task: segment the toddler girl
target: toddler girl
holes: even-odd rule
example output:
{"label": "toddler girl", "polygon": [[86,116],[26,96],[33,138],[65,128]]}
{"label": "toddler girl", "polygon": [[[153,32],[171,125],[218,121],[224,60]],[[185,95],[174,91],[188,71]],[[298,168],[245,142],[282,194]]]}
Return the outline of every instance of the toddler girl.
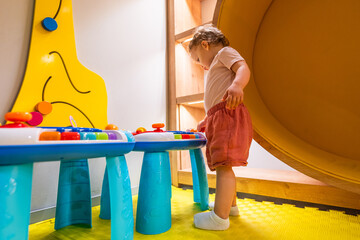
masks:
{"label": "toddler girl", "polygon": [[189,51],[192,59],[201,65],[208,73],[205,81],[204,104],[206,115],[205,119],[198,124],[198,131],[205,131],[207,138],[206,154],[208,166],[212,171],[216,170],[216,191],[214,209],[209,212],[198,213],[194,217],[195,227],[210,230],[226,230],[229,226],[229,215],[240,215],[236,203],[236,181],[232,166],[246,166],[250,146],[252,139],[252,124],[248,111],[243,103],[244,95],[243,90],[249,81],[250,75],[250,71],[245,61],[235,49],[229,47],[229,42],[220,30],[210,25],[198,27],[189,45]]}

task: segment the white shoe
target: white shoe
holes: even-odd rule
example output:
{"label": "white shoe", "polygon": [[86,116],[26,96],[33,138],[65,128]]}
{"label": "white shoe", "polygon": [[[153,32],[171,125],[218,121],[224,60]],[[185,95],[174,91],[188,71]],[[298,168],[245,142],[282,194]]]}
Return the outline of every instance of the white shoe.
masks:
{"label": "white shoe", "polygon": [[223,219],[216,215],[214,211],[209,211],[211,212],[202,212],[194,215],[194,223],[196,228],[198,228],[208,230],[217,230],[217,231],[221,230],[225,230],[229,228],[230,224],[229,218],[225,219]]}

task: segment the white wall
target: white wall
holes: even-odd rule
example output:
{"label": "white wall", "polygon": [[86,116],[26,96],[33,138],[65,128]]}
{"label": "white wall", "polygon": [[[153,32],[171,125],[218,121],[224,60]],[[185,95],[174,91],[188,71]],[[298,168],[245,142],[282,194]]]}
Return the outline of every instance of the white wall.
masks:
{"label": "white wall", "polygon": [[31,25],[33,12],[33,1],[27,0],[11,0],[13,1],[0,0],[0,78],[1,89],[0,100],[0,122],[3,122],[3,115],[10,110],[17,94],[24,74],[30,38]]}
{"label": "white wall", "polygon": [[[78,58],[82,64],[102,77],[106,84],[108,95],[108,121],[122,129],[135,130],[140,126],[150,129],[153,122],[166,122],[166,0],[138,0],[134,1],[120,0],[73,0],[73,8],[75,35]],[[4,114],[10,110],[21,84],[26,65],[27,55],[29,44],[33,10],[33,0],[0,0],[0,80],[2,91],[0,95],[0,121],[3,121]],[[32,204],[31,209],[34,210],[56,206],[59,161],[35,164],[33,175]],[[100,194],[105,163],[104,159],[89,159],[92,193],[93,197]],[[141,153],[131,153],[126,156],[129,169],[132,188],[138,188],[142,157]]]}
{"label": "white wall", "polygon": [[[78,57],[81,63],[101,76],[105,80],[108,96],[108,122],[116,125],[121,129],[136,130],[139,126],[150,130],[152,122],[166,122],[166,0],[139,0],[135,1],[117,0],[73,0],[73,8],[75,35]],[[105,161],[89,160],[92,190],[93,195],[100,194]],[[138,188],[142,161],[142,153],[131,153],[126,156],[129,169],[132,188]]]}
{"label": "white wall", "polygon": [[253,139],[250,149],[247,167],[254,168],[272,169],[279,170],[287,170],[296,171],[296,170],[287,165],[278,159],[268,152],[263,148],[255,141]]}

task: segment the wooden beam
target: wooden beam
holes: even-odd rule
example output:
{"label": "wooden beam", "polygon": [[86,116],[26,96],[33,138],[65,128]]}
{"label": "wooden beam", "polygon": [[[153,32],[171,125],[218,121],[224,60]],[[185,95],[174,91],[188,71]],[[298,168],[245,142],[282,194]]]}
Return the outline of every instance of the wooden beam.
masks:
{"label": "wooden beam", "polygon": [[[167,3],[167,62],[167,122],[167,130],[176,130],[176,94],[175,71],[175,34],[174,11],[174,0],[168,0]],[[178,186],[178,172],[177,174],[178,166],[178,161],[176,153],[170,152],[171,173],[172,183],[174,186]]]}
{"label": "wooden beam", "polygon": [[223,0],[217,0],[217,3],[216,4],[214,13],[212,23],[215,26],[217,26],[218,20],[219,15],[221,7]]}
{"label": "wooden beam", "polygon": [[191,102],[200,101],[204,99],[204,93],[200,93],[196,94],[185,96],[180,97],[176,98],[176,103],[179,104],[183,104]]}
{"label": "wooden beam", "polygon": [[[188,30],[175,35],[175,40],[179,43],[180,43],[186,40],[191,38],[193,35],[195,31],[195,29],[198,27],[193,27],[195,28],[192,28]],[[208,22],[207,22],[201,25],[211,24],[212,22],[210,21]]]}
{"label": "wooden beam", "polygon": [[[360,209],[360,195],[352,192],[347,191],[331,186],[309,177],[297,171],[277,170],[246,168],[233,168],[236,176],[236,191],[246,193],[278,198],[315,203],[353,209]],[[179,172],[179,184],[192,185],[192,177],[191,169],[187,169]],[[216,188],[216,177],[215,172],[208,172],[208,182],[210,188]]]}
{"label": "wooden beam", "polygon": [[201,4],[200,0],[175,0],[174,2],[175,14],[175,19],[174,17],[176,23],[175,28],[175,34],[177,34],[188,30],[201,24],[202,19],[201,16]]}

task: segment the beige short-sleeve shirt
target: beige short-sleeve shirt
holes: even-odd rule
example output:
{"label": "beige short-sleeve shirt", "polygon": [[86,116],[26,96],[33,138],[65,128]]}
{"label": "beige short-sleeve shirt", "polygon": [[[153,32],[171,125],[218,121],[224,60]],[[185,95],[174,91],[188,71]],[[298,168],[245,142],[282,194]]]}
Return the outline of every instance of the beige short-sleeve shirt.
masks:
{"label": "beige short-sleeve shirt", "polygon": [[214,58],[209,68],[207,76],[205,80],[204,101],[204,107],[206,112],[213,106],[221,102],[223,96],[232,83],[235,77],[235,73],[231,69],[233,64],[244,59],[236,50],[230,47],[223,47],[217,54]]}

